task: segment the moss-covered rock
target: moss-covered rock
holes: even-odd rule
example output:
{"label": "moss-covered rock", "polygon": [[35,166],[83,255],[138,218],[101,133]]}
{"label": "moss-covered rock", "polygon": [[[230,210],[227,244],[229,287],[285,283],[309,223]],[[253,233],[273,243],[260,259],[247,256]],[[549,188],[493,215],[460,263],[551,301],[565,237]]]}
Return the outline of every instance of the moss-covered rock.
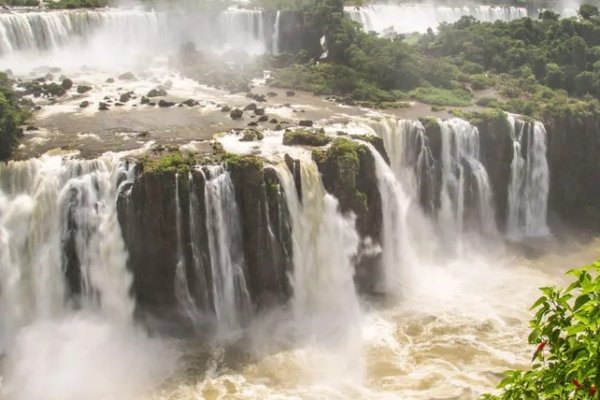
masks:
{"label": "moss-covered rock", "polygon": [[236,109],[231,110],[230,114],[230,118],[235,120],[237,119],[241,119],[243,115],[243,111],[240,109],[236,108]]}
{"label": "moss-covered rock", "polygon": [[261,141],[264,137],[263,133],[257,130],[253,129],[245,129],[242,134],[240,141],[245,142],[257,141]]}
{"label": "moss-covered rock", "polygon": [[295,129],[296,130],[285,130],[282,144],[291,146],[294,145],[313,146],[318,147],[328,145],[333,139],[325,134],[324,130]]}
{"label": "moss-covered rock", "polygon": [[[374,243],[381,243],[382,233],[382,209],[374,158],[368,147],[363,144],[343,137],[335,139],[330,147],[326,149],[314,149],[312,155],[322,175],[324,187],[339,200],[341,212],[353,212],[357,218],[356,222],[357,230],[363,238],[370,237]],[[362,290],[367,291],[373,290],[378,279],[380,263],[379,256],[365,256],[358,262],[356,275],[357,283]]]}

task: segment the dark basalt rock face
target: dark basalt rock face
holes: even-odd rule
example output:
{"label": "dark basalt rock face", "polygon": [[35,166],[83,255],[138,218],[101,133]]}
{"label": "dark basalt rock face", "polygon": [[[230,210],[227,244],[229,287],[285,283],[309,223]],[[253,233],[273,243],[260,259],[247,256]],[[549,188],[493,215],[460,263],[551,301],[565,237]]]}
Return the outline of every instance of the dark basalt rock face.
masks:
{"label": "dark basalt rock face", "polygon": [[565,223],[600,231],[600,121],[591,117],[586,119],[545,120],[548,137],[548,159],[550,170],[550,180],[549,209],[557,215],[550,215],[550,222]]}
{"label": "dark basalt rock face", "polygon": [[285,200],[276,173],[270,168],[265,169],[261,160],[255,157],[248,156],[239,158],[227,164],[230,171],[235,189],[241,220],[244,252],[248,275],[247,280],[253,302],[259,311],[284,302],[291,295],[287,274],[292,268],[291,230]]}
{"label": "dark basalt rock face", "polygon": [[136,314],[143,319],[154,318],[175,323],[182,318],[172,315],[177,309],[177,302],[174,289],[175,271],[177,260],[177,243],[175,189],[175,176],[169,172],[159,174],[141,174],[129,190],[124,190],[119,197],[117,206],[119,219],[129,256],[128,264],[134,278],[133,289],[137,307]]}
{"label": "dark basalt rock face", "polygon": [[[206,226],[205,179],[203,172],[195,170],[178,174],[179,199],[181,213],[180,244],[178,238],[176,211],[176,176],[174,171],[152,171],[142,172],[131,186],[122,190],[117,205],[119,221],[129,255],[128,265],[134,277],[133,290],[137,305],[136,316],[151,326],[162,330],[184,332],[192,330],[191,322],[183,313],[175,292],[176,268],[181,252],[185,267],[189,291],[198,309],[208,315],[215,313],[211,290],[210,256],[208,234]],[[292,252],[291,229],[284,195],[274,170],[263,166],[262,161],[255,157],[236,157],[226,161],[234,186],[241,220],[242,244],[246,265],[248,290],[257,312],[285,302],[291,293],[287,275],[292,269]],[[194,206],[197,211],[192,213],[190,205],[197,202]],[[70,242],[66,240],[65,245],[67,251]],[[72,264],[76,266],[77,259],[73,259]]]}

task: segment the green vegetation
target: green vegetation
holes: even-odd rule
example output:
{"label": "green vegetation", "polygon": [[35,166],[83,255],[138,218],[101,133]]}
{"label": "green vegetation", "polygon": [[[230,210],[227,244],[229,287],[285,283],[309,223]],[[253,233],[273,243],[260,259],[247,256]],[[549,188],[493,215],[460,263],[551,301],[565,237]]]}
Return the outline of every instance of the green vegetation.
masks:
{"label": "green vegetation", "polygon": [[597,399],[600,385],[600,260],[584,268],[572,270],[568,274],[576,279],[565,289],[546,287],[541,289],[543,295],[533,305],[531,309],[535,311],[535,317],[530,321],[531,331],[528,339],[531,344],[536,345],[531,368],[527,371],[508,371],[499,385],[502,393],[497,396],[488,394],[482,397],[487,400],[553,400],[576,399]]}
{"label": "green vegetation", "polygon": [[229,169],[244,169],[249,168],[258,170],[262,170],[264,164],[262,159],[256,156],[250,155],[241,155],[230,153],[226,153],[222,159]]}
{"label": "green vegetation", "polygon": [[293,145],[316,146],[324,146],[330,143],[332,139],[328,136],[327,136],[323,130],[312,130],[299,129],[295,130],[287,130],[284,132],[283,143],[285,145]]}
{"label": "green vegetation", "polygon": [[143,164],[143,172],[148,173],[160,174],[163,173],[189,173],[192,169],[198,163],[193,154],[180,152],[179,150],[173,149],[156,156],[147,157],[141,160]]}
{"label": "green vegetation", "polygon": [[460,89],[450,90],[441,88],[429,87],[420,87],[410,92],[410,97],[424,103],[440,106],[467,106],[471,104],[471,96],[469,92]]}
{"label": "green vegetation", "polygon": [[24,124],[29,115],[29,110],[23,107],[18,104],[18,97],[12,88],[13,83],[4,73],[0,73],[0,161],[8,159],[12,153],[18,142],[18,138],[22,135],[22,131],[18,126]]}

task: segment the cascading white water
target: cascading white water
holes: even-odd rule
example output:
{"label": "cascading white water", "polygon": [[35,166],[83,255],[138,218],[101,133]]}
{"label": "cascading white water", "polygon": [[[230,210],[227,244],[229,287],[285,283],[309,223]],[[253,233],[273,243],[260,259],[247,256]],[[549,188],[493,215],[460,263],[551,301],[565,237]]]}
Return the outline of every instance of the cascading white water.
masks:
{"label": "cascading white water", "polygon": [[292,174],[284,164],[276,165],[277,173],[283,188],[291,221],[293,249],[293,261],[294,269],[290,280],[293,291],[292,308],[298,329],[306,329],[308,334],[332,338],[350,326],[355,326],[360,315],[359,303],[353,280],[354,272],[352,260],[357,253],[359,242],[359,238],[354,225],[354,217],[341,215],[337,200],[326,192],[322,185],[317,167],[312,161],[301,161],[301,176],[302,198],[299,198]]}
{"label": "cascading white water", "polygon": [[273,33],[272,38],[272,53],[275,54],[279,54],[279,43],[280,33],[281,15],[281,11],[277,10]]}
{"label": "cascading white water", "polygon": [[116,214],[117,184],[123,173],[122,164],[107,156],[93,161],[64,160],[60,157],[46,157],[0,165],[0,352],[9,344],[19,328],[41,318],[54,318],[69,312],[70,307],[66,297],[67,287],[63,261],[65,241],[71,238],[80,275],[81,298],[77,307],[102,313],[106,317],[122,323],[131,322],[134,304],[129,294],[131,277],[126,267],[127,256]]}
{"label": "cascading white water", "polygon": [[346,14],[353,20],[361,23],[366,31],[374,31],[381,34],[397,33],[424,32],[429,28],[435,29],[443,22],[451,23],[457,21],[464,16],[471,16],[480,21],[493,22],[497,20],[506,21],[527,17],[527,9],[519,7],[487,6],[483,5],[456,7],[440,6],[425,3],[413,4],[373,4],[361,7],[345,7]]}
{"label": "cascading white water", "polygon": [[[493,195],[487,172],[480,161],[479,140],[479,134],[478,129],[462,119],[455,118],[445,121],[438,121],[441,129],[442,148],[441,155],[442,173],[440,223],[448,239],[467,231],[471,228],[482,234],[493,235],[496,231],[495,215],[492,201]],[[474,227],[467,226],[467,208],[476,210]],[[472,197],[472,204],[466,204],[468,194]]]}
{"label": "cascading white water", "polygon": [[230,50],[242,50],[251,54],[260,54],[276,48],[269,42],[278,43],[279,14],[274,22],[270,14],[258,9],[230,8],[214,15],[193,9],[186,12],[170,11],[147,11],[122,9],[39,11],[0,13],[0,54],[6,55],[40,51],[52,51],[68,49],[75,51],[94,49],[103,53],[117,55],[123,52],[174,52],[182,43],[195,42],[201,48],[206,48],[220,53]]}
{"label": "cascading white water", "polygon": [[200,315],[199,309],[190,292],[190,286],[188,281],[186,260],[184,252],[183,233],[183,225],[181,205],[179,181],[179,174],[175,174],[175,194],[176,216],[177,253],[177,262],[175,272],[175,294],[179,304],[184,314],[193,323],[197,323]]}
{"label": "cascading white water", "polygon": [[205,166],[206,181],[205,185],[206,219],[211,264],[213,297],[218,326],[222,334],[235,333],[240,327],[243,320],[251,310],[250,296],[247,288],[244,256],[242,246],[241,220],[236,201],[234,188],[229,172],[222,166]]}
{"label": "cascading white water", "polygon": [[427,185],[432,185],[435,163],[427,140],[425,129],[421,122],[417,120],[408,120],[384,119],[374,124],[374,133],[381,137],[390,160],[390,166],[394,173],[406,188],[409,194],[414,200],[418,200],[419,189]]}
{"label": "cascading white water", "polygon": [[365,143],[369,149],[375,161],[375,166],[382,205],[383,222],[382,245],[382,263],[384,273],[382,279],[383,292],[391,294],[397,293],[399,288],[403,285],[407,285],[410,281],[410,273],[417,263],[416,247],[412,237],[412,230],[409,224],[408,215],[411,204],[411,199],[404,189],[394,173],[376,149],[370,143]]}
{"label": "cascading white water", "polygon": [[544,236],[550,233],[546,222],[547,206],[550,178],[549,170],[546,153],[547,149],[547,135],[544,125],[540,122],[525,122],[518,119],[513,115],[509,115],[510,134],[513,141],[513,158],[511,164],[511,175],[508,193],[508,204],[507,233],[509,237],[516,238],[524,236]]}

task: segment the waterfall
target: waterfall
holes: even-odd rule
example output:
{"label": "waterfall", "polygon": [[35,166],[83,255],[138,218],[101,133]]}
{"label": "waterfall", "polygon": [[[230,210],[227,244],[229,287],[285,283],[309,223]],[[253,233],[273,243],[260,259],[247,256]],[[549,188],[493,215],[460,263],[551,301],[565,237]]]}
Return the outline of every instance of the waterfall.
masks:
{"label": "waterfall", "polygon": [[207,213],[206,218],[211,264],[212,286],[215,310],[219,329],[224,333],[235,332],[251,310],[250,296],[246,284],[245,262],[242,247],[242,236],[240,222],[240,216],[236,201],[234,188],[229,172],[222,166],[206,166],[205,171],[206,176],[205,197]]}
{"label": "waterfall", "polygon": [[276,17],[273,31],[272,42],[272,53],[275,54],[279,54],[280,27],[281,21],[281,12],[279,9],[276,14]]}
{"label": "waterfall", "polygon": [[478,129],[467,122],[458,118],[454,118],[446,121],[438,121],[441,129],[442,149],[441,158],[442,172],[440,223],[448,239],[474,228],[479,233],[490,235],[496,232],[495,215],[492,202],[493,194],[487,173],[479,158],[479,134]]}
{"label": "waterfall", "polygon": [[298,329],[308,329],[308,335],[321,335],[328,338],[337,337],[334,333],[344,333],[349,325],[355,325],[360,314],[358,299],[353,280],[354,270],[352,259],[356,256],[359,243],[359,238],[354,225],[354,217],[340,215],[337,199],[325,192],[316,164],[310,160],[301,162],[301,173],[302,199],[298,196],[293,175],[284,164],[277,165],[277,173],[283,188],[291,221],[293,249],[293,273],[291,277],[291,284],[293,291],[292,308]]}
{"label": "waterfall", "polygon": [[[7,346],[19,328],[38,319],[58,317],[74,308],[88,309],[121,323],[128,323],[132,318],[134,303],[129,294],[131,278],[126,266],[127,256],[116,214],[116,202],[120,183],[127,178],[126,165],[108,156],[91,161],[72,160],[54,156],[45,156],[39,159],[0,164],[0,352]],[[75,297],[78,301],[66,301]]]}
{"label": "waterfall", "polygon": [[372,4],[361,7],[345,7],[346,14],[353,20],[361,23],[366,31],[374,31],[381,34],[390,33],[404,33],[419,32],[424,33],[429,28],[435,29],[443,22],[453,23],[457,21],[464,16],[471,16],[480,21],[487,22],[493,22],[499,20],[508,22],[515,19],[527,17],[527,10],[521,7],[491,6],[484,5],[455,7],[441,6],[430,4]]}
{"label": "waterfall", "polygon": [[[179,174],[175,174],[175,194],[176,216],[177,253],[177,262],[175,272],[175,294],[179,304],[184,314],[194,325],[198,324],[200,313],[196,304],[190,292],[190,287],[188,279],[186,256],[184,252],[184,244],[183,221],[180,196]],[[193,242],[191,245],[194,246]]]}
{"label": "waterfall", "polygon": [[524,236],[543,236],[549,234],[549,229],[546,223],[547,205],[550,181],[548,164],[546,156],[547,148],[547,135],[544,125],[540,122],[525,122],[517,119],[512,115],[507,116],[511,127],[510,135],[513,142],[513,158],[511,164],[511,175],[508,193],[508,207],[507,230],[509,237],[516,238]]}
{"label": "waterfall", "polygon": [[259,9],[248,9],[230,8],[215,15],[200,10],[174,11],[149,11],[118,9],[35,11],[0,13],[0,54],[7,54],[37,51],[47,51],[73,47],[80,53],[81,49],[98,51],[104,54],[118,54],[122,50],[141,52],[172,52],[182,44],[190,41],[195,42],[200,48],[209,49],[220,53],[232,49],[242,49],[251,54],[260,54],[269,50],[268,43],[278,35],[279,21],[274,22],[270,15]]}
{"label": "waterfall", "polygon": [[408,219],[408,214],[411,203],[411,199],[404,189],[394,173],[376,149],[370,143],[365,143],[374,157],[379,190],[381,197],[383,218],[382,263],[383,267],[382,288],[385,293],[394,293],[403,284],[409,283],[409,272],[417,263],[416,247],[411,237],[412,231]]}
{"label": "waterfall", "polygon": [[385,119],[375,124],[374,133],[381,137],[390,160],[390,165],[392,170],[413,200],[420,201],[426,211],[431,212],[435,206],[435,198],[434,191],[436,176],[435,170],[436,164],[429,146],[429,140],[426,135],[425,128],[419,120],[407,120]]}

